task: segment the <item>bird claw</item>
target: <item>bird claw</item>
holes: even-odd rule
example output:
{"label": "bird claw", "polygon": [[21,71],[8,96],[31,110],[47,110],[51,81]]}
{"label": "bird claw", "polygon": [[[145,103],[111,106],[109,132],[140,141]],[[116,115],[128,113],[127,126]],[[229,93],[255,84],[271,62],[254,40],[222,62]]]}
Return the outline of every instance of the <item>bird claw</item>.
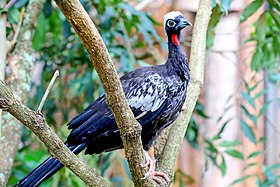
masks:
{"label": "bird claw", "polygon": [[144,154],[146,159],[146,163],[140,166],[145,167],[147,167],[148,165],[149,169],[147,173],[145,173],[144,177],[140,178],[143,179],[148,179],[146,178],[151,177],[151,179],[155,181],[156,183],[160,184],[163,182],[160,179],[160,177],[162,177],[169,183],[171,181],[167,175],[163,172],[159,171],[155,171],[156,163],[156,161],[152,159],[146,151],[144,151]]}
{"label": "bird claw", "polygon": [[144,151],[144,155],[146,159],[145,158],[146,162],[143,164],[141,164],[141,167],[146,167],[150,165],[153,161],[153,160],[145,150]]}

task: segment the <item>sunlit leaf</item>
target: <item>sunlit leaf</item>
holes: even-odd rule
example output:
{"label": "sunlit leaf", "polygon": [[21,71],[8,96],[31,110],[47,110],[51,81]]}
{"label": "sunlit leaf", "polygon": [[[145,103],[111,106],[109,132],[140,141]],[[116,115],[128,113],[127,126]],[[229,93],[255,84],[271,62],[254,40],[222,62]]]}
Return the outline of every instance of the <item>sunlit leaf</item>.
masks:
{"label": "sunlit leaf", "polygon": [[240,18],[240,21],[243,22],[249,18],[252,14],[254,14],[263,3],[263,0],[255,0],[247,6],[243,12]]}
{"label": "sunlit leaf", "polygon": [[221,11],[219,6],[218,5],[216,6],[212,9],[212,12],[208,27],[207,34],[206,47],[208,50],[212,47],[214,43],[215,33],[215,29],[220,20],[224,13]]}
{"label": "sunlit leaf", "polygon": [[267,22],[266,17],[266,13],[264,13],[266,12],[262,13],[256,23],[257,27],[256,28],[256,33],[257,41],[261,43],[260,44],[267,41],[265,41],[266,33],[266,26]]}
{"label": "sunlit leaf", "polygon": [[222,147],[230,147],[239,145],[242,143],[238,140],[230,141],[225,140],[225,141],[220,142],[222,143],[217,144]]}

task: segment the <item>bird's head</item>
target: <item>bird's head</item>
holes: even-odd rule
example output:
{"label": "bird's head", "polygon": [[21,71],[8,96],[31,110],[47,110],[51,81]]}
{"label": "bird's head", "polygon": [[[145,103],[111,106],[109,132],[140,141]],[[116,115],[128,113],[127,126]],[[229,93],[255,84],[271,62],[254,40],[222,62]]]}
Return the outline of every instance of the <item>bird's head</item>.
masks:
{"label": "bird's head", "polygon": [[185,18],[184,17],[182,13],[178,11],[173,11],[166,14],[165,13],[164,20],[164,24],[165,32],[167,36],[169,41],[171,40],[175,45],[179,45],[179,41],[180,31],[187,26],[192,26],[192,24]]}

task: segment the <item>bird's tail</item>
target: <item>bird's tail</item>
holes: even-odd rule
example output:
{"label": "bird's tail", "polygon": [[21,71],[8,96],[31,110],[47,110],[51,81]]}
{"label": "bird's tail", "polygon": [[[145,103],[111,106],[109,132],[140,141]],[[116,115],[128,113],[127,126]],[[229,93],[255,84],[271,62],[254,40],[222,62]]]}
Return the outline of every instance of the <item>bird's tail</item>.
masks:
{"label": "bird's tail", "polygon": [[[52,157],[50,157],[47,159],[41,164],[36,168],[29,174],[19,181],[14,187],[33,187],[38,186],[47,179],[51,177],[53,175],[59,170],[63,167],[64,167],[62,163],[56,159]],[[86,144],[84,143],[77,146],[70,146],[69,148],[73,153],[78,154],[86,147]]]}

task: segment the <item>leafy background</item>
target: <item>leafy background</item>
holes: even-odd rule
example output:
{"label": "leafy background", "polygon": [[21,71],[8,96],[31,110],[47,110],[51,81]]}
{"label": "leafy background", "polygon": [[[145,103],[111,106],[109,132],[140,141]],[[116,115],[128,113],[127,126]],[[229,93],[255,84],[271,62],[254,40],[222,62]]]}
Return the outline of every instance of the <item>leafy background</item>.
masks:
{"label": "leafy background", "polygon": [[[45,2],[44,9],[39,18],[37,27],[32,42],[32,46],[37,53],[37,57],[32,89],[28,103],[29,107],[36,109],[55,70],[60,69],[60,76],[57,80],[45,105],[43,111],[48,123],[52,126],[60,137],[65,140],[69,132],[65,124],[91,102],[103,93],[98,77],[90,61],[89,56],[71,27],[60,11],[51,0]],[[152,65],[159,61],[158,57],[146,51],[166,51],[165,40],[158,35],[153,26],[163,26],[153,19],[149,13],[138,11],[122,0],[81,0],[82,3],[96,25],[115,63],[118,73],[122,75],[138,67]],[[246,138],[257,145],[266,141],[265,137],[256,138],[254,127],[248,124],[248,120],[255,125],[263,116],[267,108],[272,101],[266,100],[258,114],[250,113],[251,109],[256,107],[256,100],[267,93],[267,89],[262,90],[258,93],[254,92],[258,85],[267,81],[279,87],[280,75],[279,71],[280,39],[280,3],[276,0],[255,0],[245,8],[240,18],[241,23],[245,21],[262,7],[265,7],[260,16],[252,26],[255,30],[244,43],[252,42],[256,47],[251,63],[251,70],[257,73],[265,72],[265,78],[259,81],[254,85],[244,82],[245,88],[240,94],[243,101],[238,106],[242,112],[239,117],[240,128]],[[205,170],[209,163],[214,164],[220,171],[223,176],[229,173],[225,160],[225,154],[237,159],[246,160],[248,164],[244,167],[244,172],[249,168],[258,166],[260,163],[249,162],[255,157],[264,154],[264,150],[258,150],[246,155],[238,148],[243,144],[240,140],[225,141],[221,135],[226,127],[233,119],[224,119],[224,115],[233,106],[229,104],[216,123],[222,123],[221,127],[217,133],[211,137],[205,136],[201,131],[200,120],[209,118],[204,109],[203,102],[198,102],[195,109],[195,116],[190,122],[185,138],[192,148],[203,152],[205,156]],[[98,170],[101,175],[106,177],[116,186],[131,186],[132,182],[128,166],[121,150],[113,152],[90,156],[78,155],[82,160]],[[21,146],[16,158],[8,185],[12,185],[27,174],[41,162],[48,157],[48,152],[38,139],[25,128]],[[254,178],[258,186],[266,186],[277,185],[280,174],[275,174],[275,169],[280,168],[280,163],[269,166],[262,164],[262,176],[253,173],[247,174],[233,181],[231,185],[244,182],[247,178]],[[219,4],[213,1],[213,10],[207,35],[207,49],[210,50],[214,43],[215,28],[221,18],[227,15],[231,4],[231,0],[221,0]],[[64,169],[41,186],[86,186],[83,182],[68,170]],[[9,26],[7,26],[7,37],[13,34],[13,25],[18,23],[21,9],[26,6],[28,0],[18,0],[8,11]],[[196,182],[190,174],[178,169],[175,174],[175,180],[181,187]]]}

